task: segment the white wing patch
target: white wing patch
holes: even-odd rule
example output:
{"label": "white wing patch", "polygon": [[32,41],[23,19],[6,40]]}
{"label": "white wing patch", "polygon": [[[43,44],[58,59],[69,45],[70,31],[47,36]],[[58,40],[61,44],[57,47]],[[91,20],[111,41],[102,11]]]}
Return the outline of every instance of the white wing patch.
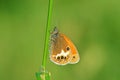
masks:
{"label": "white wing patch", "polygon": [[60,56],[65,56],[66,57],[70,52],[69,51],[65,52],[63,51],[65,50],[61,50],[61,53],[56,55],[56,58]]}
{"label": "white wing patch", "polygon": [[[65,65],[71,62],[70,61],[72,58],[69,56],[67,55],[70,55],[70,51],[65,52],[64,50],[60,50],[62,51],[56,55],[52,55],[52,57],[56,58],[55,62],[51,57],[50,60],[56,64],[61,65]],[[70,59],[66,61],[64,60],[66,56],[67,57]],[[63,58],[64,58],[64,59],[63,60]]]}

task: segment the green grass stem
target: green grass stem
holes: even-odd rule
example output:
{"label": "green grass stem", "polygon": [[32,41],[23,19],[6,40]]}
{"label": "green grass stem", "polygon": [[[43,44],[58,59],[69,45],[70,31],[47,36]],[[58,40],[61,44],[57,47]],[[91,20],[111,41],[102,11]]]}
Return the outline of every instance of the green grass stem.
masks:
{"label": "green grass stem", "polygon": [[50,34],[49,32],[51,24],[51,18],[52,14],[53,0],[49,0],[48,11],[47,21],[46,26],[45,38],[44,49],[44,53],[43,55],[42,66],[45,71],[47,58],[48,50],[48,46]]}
{"label": "green grass stem", "polygon": [[48,9],[47,21],[46,25],[45,38],[44,49],[42,62],[42,66],[41,69],[42,67],[41,72],[37,72],[36,75],[37,80],[50,80],[50,73],[48,72],[46,72],[46,68],[47,58],[49,51],[48,53],[48,48],[50,33],[49,32],[51,24],[52,8],[53,8],[53,0],[49,0]]}

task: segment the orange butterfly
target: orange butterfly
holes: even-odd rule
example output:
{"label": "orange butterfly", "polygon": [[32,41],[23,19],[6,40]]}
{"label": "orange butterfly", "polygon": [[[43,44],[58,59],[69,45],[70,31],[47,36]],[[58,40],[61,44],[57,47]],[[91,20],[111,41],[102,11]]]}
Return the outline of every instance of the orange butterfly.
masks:
{"label": "orange butterfly", "polygon": [[54,63],[59,65],[74,64],[79,62],[80,58],[79,54],[75,46],[70,39],[65,36],[64,34],[60,33],[56,27],[55,27],[51,35],[50,51],[50,60]]}

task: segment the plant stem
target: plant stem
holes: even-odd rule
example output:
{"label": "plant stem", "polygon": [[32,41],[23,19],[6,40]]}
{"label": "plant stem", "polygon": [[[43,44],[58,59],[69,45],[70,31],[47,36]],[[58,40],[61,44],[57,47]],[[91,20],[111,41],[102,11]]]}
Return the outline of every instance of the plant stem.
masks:
{"label": "plant stem", "polygon": [[46,28],[45,37],[44,50],[43,58],[42,63],[42,67],[44,72],[45,72],[46,64],[48,51],[48,46],[50,33],[49,33],[51,22],[52,10],[53,4],[53,0],[49,0],[48,11],[47,19]]}

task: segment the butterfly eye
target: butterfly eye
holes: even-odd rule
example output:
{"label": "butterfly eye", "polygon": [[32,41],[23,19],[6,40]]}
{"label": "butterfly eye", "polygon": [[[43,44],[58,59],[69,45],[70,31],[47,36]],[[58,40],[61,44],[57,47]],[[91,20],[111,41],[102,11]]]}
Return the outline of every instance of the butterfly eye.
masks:
{"label": "butterfly eye", "polygon": [[66,50],[69,51],[70,49],[70,47],[67,47]]}

